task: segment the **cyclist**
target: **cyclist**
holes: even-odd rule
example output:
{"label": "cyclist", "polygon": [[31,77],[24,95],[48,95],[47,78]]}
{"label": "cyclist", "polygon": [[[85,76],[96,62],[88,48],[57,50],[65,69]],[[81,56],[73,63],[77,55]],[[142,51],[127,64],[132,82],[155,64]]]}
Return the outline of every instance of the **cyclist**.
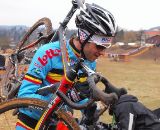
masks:
{"label": "cyclist", "polygon": [[[105,53],[105,50],[111,41],[112,37],[114,37],[116,32],[116,28],[117,28],[115,20],[112,14],[108,11],[97,5],[93,4],[86,4],[86,9],[81,11],[79,15],[76,16],[75,22],[78,29],[77,37],[74,37],[67,41],[66,42],[67,50],[69,54],[69,61],[71,65],[77,62],[77,59],[81,57],[85,59],[85,64],[93,70],[95,70],[96,64],[95,60],[99,57]],[[48,101],[52,98],[53,94],[49,93],[42,95],[36,94],[37,89],[44,86],[54,83],[60,82],[61,78],[63,74],[63,65],[59,40],[53,43],[51,42],[43,46],[38,49],[34,56],[27,72],[22,82],[18,95],[19,98],[27,97],[30,98],[36,98]],[[42,113],[38,110],[26,108],[19,109],[18,120],[16,124],[16,130],[27,130],[34,129]],[[83,74],[79,71],[79,79],[84,78]]]}

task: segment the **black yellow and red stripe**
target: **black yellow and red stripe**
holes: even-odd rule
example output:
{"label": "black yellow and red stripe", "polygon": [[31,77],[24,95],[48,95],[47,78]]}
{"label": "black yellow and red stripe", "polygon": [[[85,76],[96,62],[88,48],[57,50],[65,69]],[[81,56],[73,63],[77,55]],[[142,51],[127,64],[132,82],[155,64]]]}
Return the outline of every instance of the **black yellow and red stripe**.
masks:
{"label": "black yellow and red stripe", "polygon": [[42,79],[41,79],[37,77],[27,73],[24,77],[24,80],[26,80],[35,84],[41,84],[42,83]]}
{"label": "black yellow and red stripe", "polygon": [[47,74],[46,79],[48,82],[53,83],[60,82],[62,78],[62,76],[64,73],[63,69],[56,69],[54,68]]}
{"label": "black yellow and red stripe", "polygon": [[16,127],[21,127],[27,130],[35,130],[33,129],[22,122],[23,121],[18,120],[16,123]]}

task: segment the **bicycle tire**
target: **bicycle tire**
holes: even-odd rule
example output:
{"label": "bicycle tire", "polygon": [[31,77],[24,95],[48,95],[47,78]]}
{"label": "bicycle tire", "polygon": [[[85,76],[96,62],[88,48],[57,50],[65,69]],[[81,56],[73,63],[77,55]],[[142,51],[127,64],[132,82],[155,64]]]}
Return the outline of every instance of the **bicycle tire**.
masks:
{"label": "bicycle tire", "polygon": [[3,77],[2,80],[1,84],[2,82],[1,91],[1,102],[5,100],[7,97],[7,93],[9,89],[11,84],[11,79],[10,81],[11,77],[10,79],[11,76],[14,72],[14,66],[9,59],[6,66],[6,71],[4,75],[1,77]]}
{"label": "bicycle tire", "polygon": [[16,109],[14,108],[19,108],[31,106],[39,107],[39,108],[43,109],[47,106],[48,102],[33,98],[16,98],[14,99],[8,100],[1,103],[0,106],[0,114],[5,112],[9,110]]}
{"label": "bicycle tire", "polygon": [[[6,71],[4,75],[3,76],[2,83],[1,92],[1,96],[0,94],[1,98],[1,102],[7,99],[8,99],[8,94],[12,95],[14,94],[11,94],[11,90],[14,89],[12,90],[16,90],[16,88],[13,88],[13,79],[19,79],[19,77],[20,77],[22,73],[26,73],[26,71],[28,67],[27,65],[22,65],[21,67],[21,71],[18,72],[18,75],[20,76],[16,77],[15,76],[15,67],[13,63],[9,60],[6,67]],[[15,96],[12,96],[12,97],[13,98]],[[20,68],[19,66],[19,68],[18,71]],[[23,67],[23,71],[22,69]]]}
{"label": "bicycle tire", "polygon": [[78,124],[75,120],[74,118],[73,120],[73,117],[69,115],[69,114],[62,110],[58,110],[56,113],[60,119],[61,119],[67,123],[71,128],[71,129],[76,130],[80,130],[80,128]]}
{"label": "bicycle tire", "polygon": [[32,33],[35,31],[33,30],[36,30],[39,26],[44,25],[46,29],[46,35],[47,35],[51,34],[53,29],[52,28],[52,23],[50,19],[46,17],[40,19],[31,27],[30,28],[27,32],[23,37],[21,41],[19,43],[17,47],[18,51],[19,50],[23,47],[24,44]]}
{"label": "bicycle tire", "polygon": [[[15,51],[18,55],[18,60],[20,63],[22,59],[26,58],[28,61],[27,56],[31,60],[36,50],[42,45],[49,42],[50,38],[49,36],[52,34],[53,34],[52,23],[50,19],[46,17],[43,18],[39,19],[32,27],[31,26],[25,35],[24,35],[22,39],[18,44]],[[33,40],[33,39],[31,40],[34,42],[28,41],[30,37],[31,37],[33,33],[37,31],[37,29],[42,25],[46,26],[44,28],[44,32],[42,36],[38,36],[40,37],[35,39],[37,40]],[[42,37],[43,35],[43,39]]]}
{"label": "bicycle tire", "polygon": [[[48,104],[48,103],[49,102],[38,99],[32,98],[16,98],[14,99],[8,100],[1,103],[0,106],[0,114],[1,114],[10,110],[17,108],[24,108],[28,107],[33,108],[33,107],[37,109],[42,110],[46,108]],[[75,120],[67,113],[63,110],[59,109],[59,110],[55,112],[60,121],[62,121],[69,126],[69,128],[73,129],[74,130],[80,130],[79,126]]]}

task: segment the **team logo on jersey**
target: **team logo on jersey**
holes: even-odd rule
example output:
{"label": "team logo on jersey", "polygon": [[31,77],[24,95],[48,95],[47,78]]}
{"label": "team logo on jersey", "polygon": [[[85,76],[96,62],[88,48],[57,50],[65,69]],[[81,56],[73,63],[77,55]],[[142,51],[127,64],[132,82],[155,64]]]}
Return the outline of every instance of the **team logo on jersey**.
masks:
{"label": "team logo on jersey", "polygon": [[31,72],[37,74],[38,76],[41,72],[42,71],[37,68],[33,68],[31,71]]}
{"label": "team logo on jersey", "polygon": [[34,61],[34,66],[35,66],[40,69],[42,69],[42,66],[38,64],[35,62]]}
{"label": "team logo on jersey", "polygon": [[45,55],[41,56],[43,57],[38,57],[38,61],[42,64],[41,65],[45,66],[48,62],[48,58],[50,58],[50,59],[54,57],[55,56],[59,56],[61,51],[58,49],[52,50],[54,49],[49,49],[48,51],[47,49]]}

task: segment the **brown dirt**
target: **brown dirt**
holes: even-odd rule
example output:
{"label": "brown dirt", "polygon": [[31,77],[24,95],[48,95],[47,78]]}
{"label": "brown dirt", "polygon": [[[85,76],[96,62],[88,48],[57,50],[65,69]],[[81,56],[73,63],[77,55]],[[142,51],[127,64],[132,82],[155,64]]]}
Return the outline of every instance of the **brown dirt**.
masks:
{"label": "brown dirt", "polygon": [[[160,47],[156,47],[152,48],[145,52],[141,54],[134,57],[136,59],[143,59],[147,60],[145,59],[152,60],[153,60],[157,62],[160,62]],[[116,47],[113,47],[107,50],[107,53],[118,54],[122,55],[135,50],[136,49],[140,48],[138,47],[134,47],[124,46],[120,47],[114,46]]]}
{"label": "brown dirt", "polygon": [[156,60],[154,59],[160,60],[160,47],[157,47],[153,48],[138,56],[135,58],[144,59],[151,59]]}

